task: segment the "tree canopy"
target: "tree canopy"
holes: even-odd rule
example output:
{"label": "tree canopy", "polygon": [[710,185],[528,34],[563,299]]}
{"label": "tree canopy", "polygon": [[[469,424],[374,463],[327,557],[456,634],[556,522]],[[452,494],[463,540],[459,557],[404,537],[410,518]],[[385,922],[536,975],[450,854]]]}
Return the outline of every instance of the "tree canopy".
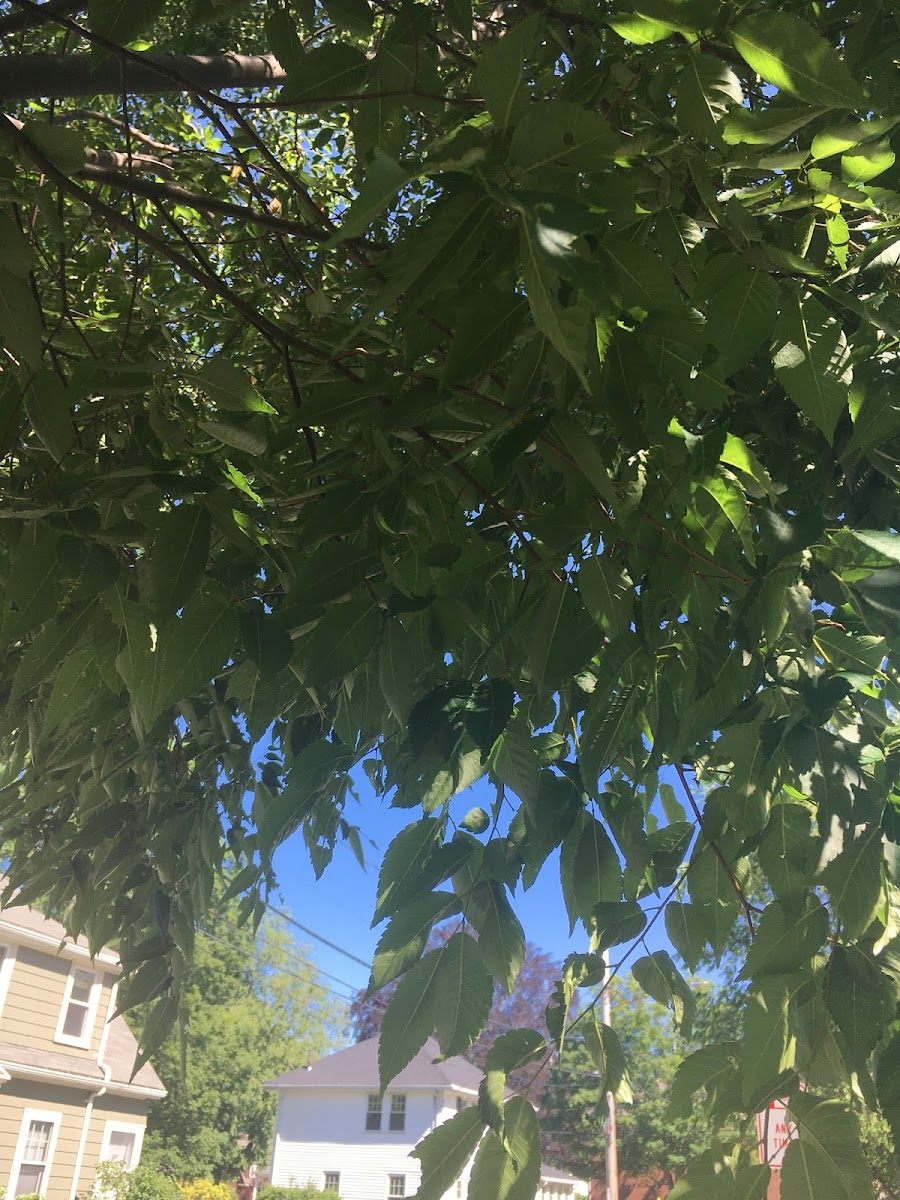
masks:
{"label": "tree canopy", "polygon": [[[154,1054],[154,1064],[168,1091],[166,1098],[151,1104],[142,1160],[181,1180],[208,1178],[233,1183],[250,1163],[267,1163],[274,1132],[276,1097],[262,1088],[264,1081],[324,1055],[336,1047],[343,1024],[344,1011],[323,986],[305,948],[296,946],[284,923],[268,913],[257,932],[237,926],[235,901],[206,918],[182,992],[179,1023]],[[140,1006],[129,1015],[137,1034],[141,1035],[145,1014]]]}
{"label": "tree canopy", "polygon": [[[741,1040],[696,1051],[685,1076],[719,1121],[748,1125],[772,1096],[787,1096],[801,1131],[782,1172],[790,1196],[863,1197],[870,1186],[852,1114],[824,1090],[843,1080],[900,1130],[897,649],[900,614],[898,339],[897,13],[883,0],[644,0],[499,3],[464,0],[190,0],[15,0],[2,8],[0,363],[2,810],[0,832],[21,902],[43,894],[96,944],[120,934],[128,1003],[154,999],[143,1042],[150,1054],[169,1029],[225,855],[235,858],[242,917],[260,918],[275,846],[298,829],[318,872],[344,838],[361,854],[366,812],[355,803],[361,778],[411,817],[383,858],[375,919],[388,922],[376,955],[373,988],[403,976],[382,1024],[381,1067],[385,1085],[434,1030],[446,1055],[466,1050],[489,1017],[494,982],[513,987],[526,943],[512,903],[560,846],[560,888],[586,948],[567,962],[547,1018],[552,1042],[563,1041],[571,999],[645,932],[647,897],[689,969],[743,920],[754,937],[742,970],[751,991]],[[428,1200],[480,1143],[470,1194],[476,1200],[525,1196],[537,1180],[538,1128],[530,1105],[502,1098],[504,1073],[551,1052],[539,1031],[498,1038],[481,1099],[422,1147]],[[706,1199],[762,1196],[769,1172],[721,1144],[684,1184]],[[696,1001],[673,956],[658,950],[634,961],[634,981],[689,1030]],[[598,1069],[614,1091],[623,1071],[615,1034],[584,1017]],[[755,851],[774,899],[759,913],[741,882]],[[465,788],[486,776],[494,805],[466,813]],[[459,929],[440,949],[424,951],[431,925],[452,917]]]}

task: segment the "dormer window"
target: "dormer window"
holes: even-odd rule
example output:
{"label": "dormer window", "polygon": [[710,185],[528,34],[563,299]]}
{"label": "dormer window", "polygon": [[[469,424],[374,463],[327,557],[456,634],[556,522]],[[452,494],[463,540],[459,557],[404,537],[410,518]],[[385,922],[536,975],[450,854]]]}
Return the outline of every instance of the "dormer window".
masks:
{"label": "dormer window", "polygon": [[79,968],[73,968],[69,975],[57,1029],[55,1040],[64,1044],[86,1048],[90,1047],[100,992],[100,982],[93,972]]}
{"label": "dormer window", "polygon": [[380,1131],[381,1127],[382,1101],[379,1095],[369,1094],[368,1101],[365,1127],[367,1131]]}
{"label": "dormer window", "polygon": [[389,1121],[389,1129],[392,1131],[403,1131],[405,1128],[406,1104],[406,1094],[396,1094],[391,1096],[391,1105]]}

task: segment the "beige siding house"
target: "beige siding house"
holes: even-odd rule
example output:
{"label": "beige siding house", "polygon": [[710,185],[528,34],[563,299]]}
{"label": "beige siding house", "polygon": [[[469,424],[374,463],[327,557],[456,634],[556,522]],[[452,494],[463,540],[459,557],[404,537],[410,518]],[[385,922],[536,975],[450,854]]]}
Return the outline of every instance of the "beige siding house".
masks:
{"label": "beige siding house", "polygon": [[34,1192],[50,1200],[70,1200],[91,1192],[98,1163],[109,1158],[134,1167],[140,1155],[149,1100],[164,1097],[165,1091],[153,1068],[145,1064],[132,1079],[138,1044],[122,1018],[114,1017],[118,960],[114,952],[104,949],[92,958],[84,939],[69,939],[62,925],[24,907],[0,907],[0,1184],[8,1200]]}

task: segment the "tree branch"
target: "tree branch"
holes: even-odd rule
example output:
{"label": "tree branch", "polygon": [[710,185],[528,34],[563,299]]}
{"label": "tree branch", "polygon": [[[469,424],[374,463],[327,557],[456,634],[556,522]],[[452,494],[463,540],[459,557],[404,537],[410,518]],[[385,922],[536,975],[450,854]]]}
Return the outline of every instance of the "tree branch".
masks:
{"label": "tree branch", "polygon": [[139,94],[173,93],[198,89],[256,89],[281,85],[287,75],[274,55],[154,55],[141,53],[98,61],[89,55],[11,55],[4,58],[0,86],[0,99],[65,98],[79,96],[120,95],[123,91]]}
{"label": "tree branch", "polygon": [[256,210],[247,205],[234,204],[206,194],[193,193],[173,183],[136,178],[103,166],[86,163],[81,173],[84,178],[158,201],[175,203],[202,213],[217,213],[237,220],[259,224],[274,229],[283,234],[291,234],[321,243],[328,240],[329,233],[321,228]]}
{"label": "tree branch", "polygon": [[37,26],[60,15],[68,15],[76,13],[86,7],[86,0],[49,0],[45,4],[37,5],[31,10],[12,13],[0,18],[0,37]]}
{"label": "tree branch", "polygon": [[66,111],[56,113],[55,118],[57,122],[66,124],[76,120],[83,120],[101,123],[120,132],[128,131],[132,137],[146,145],[150,148],[164,154],[175,154],[180,152],[180,147],[160,142],[133,126],[126,127],[125,122],[101,111],[81,108],[76,108]]}

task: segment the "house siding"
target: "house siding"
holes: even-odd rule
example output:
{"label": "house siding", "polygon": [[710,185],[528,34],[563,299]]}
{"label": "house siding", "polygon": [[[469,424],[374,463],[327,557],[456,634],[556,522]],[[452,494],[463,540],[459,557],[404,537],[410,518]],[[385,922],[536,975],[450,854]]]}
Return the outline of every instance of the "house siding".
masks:
{"label": "house siding", "polygon": [[112,987],[115,981],[114,975],[94,968],[87,962],[75,964],[83,969],[94,970],[101,982],[100,998],[93,1024],[90,1048],[62,1045],[54,1041],[65,995],[70,969],[70,961],[26,945],[20,945],[15,948],[15,960],[0,1018],[0,1041],[38,1049],[61,1048],[67,1054],[87,1062],[96,1060]]}
{"label": "house siding", "polygon": [[[406,1091],[406,1127],[403,1132],[365,1131],[367,1091],[318,1089],[283,1093],[280,1098],[275,1135],[271,1179],[274,1186],[303,1186],[309,1182],[322,1188],[326,1171],[339,1171],[341,1200],[387,1200],[389,1175],[405,1175],[407,1197],[417,1192],[421,1178],[421,1164],[410,1155],[418,1141],[451,1112],[444,1094],[434,1090]],[[391,1093],[386,1094],[383,1109],[383,1125],[387,1126]]]}

